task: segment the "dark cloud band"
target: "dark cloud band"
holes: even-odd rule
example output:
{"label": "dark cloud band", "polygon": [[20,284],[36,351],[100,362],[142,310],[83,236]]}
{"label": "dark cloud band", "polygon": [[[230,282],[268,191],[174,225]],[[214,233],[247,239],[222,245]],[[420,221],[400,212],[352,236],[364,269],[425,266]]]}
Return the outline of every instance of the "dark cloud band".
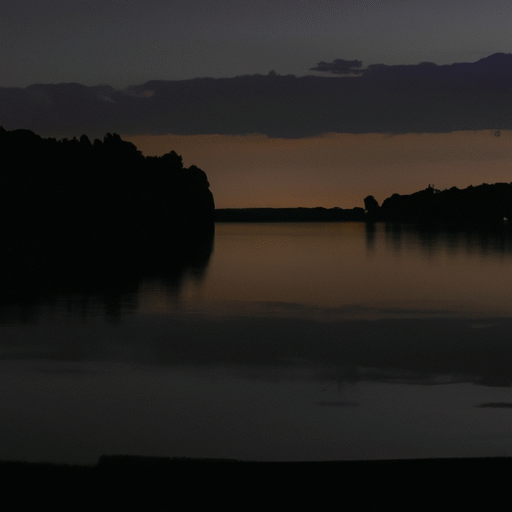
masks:
{"label": "dark cloud band", "polygon": [[310,68],[310,70],[317,71],[326,72],[334,74],[345,74],[358,73],[362,65],[362,61],[357,60],[353,60],[335,59],[333,62],[329,63],[322,61],[318,63],[316,67]]}
{"label": "dark cloud band", "polygon": [[45,136],[68,137],[84,133],[96,138],[110,131],[127,135],[142,134],[265,134],[272,137],[296,138],[327,133],[411,133],[490,129],[494,131],[512,128],[512,104],[509,91],[512,80],[512,54],[495,54],[474,63],[463,63],[439,66],[431,63],[397,66],[373,65],[363,69],[361,61],[339,59],[327,66],[331,70],[357,70],[357,76],[281,76],[276,74],[240,76],[227,79],[206,78],[182,81],[154,81],[120,90],[107,86],[88,87],[78,84],[39,84],[24,88],[0,88],[0,125],[7,129],[27,128]]}

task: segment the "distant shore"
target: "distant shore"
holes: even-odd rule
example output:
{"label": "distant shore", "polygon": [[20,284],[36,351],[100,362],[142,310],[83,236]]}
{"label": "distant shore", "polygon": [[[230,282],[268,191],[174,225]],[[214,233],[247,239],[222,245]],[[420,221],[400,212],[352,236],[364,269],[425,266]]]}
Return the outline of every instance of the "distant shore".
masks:
{"label": "distant shore", "polygon": [[367,217],[364,209],[357,207],[351,209],[333,208],[325,208],[321,207],[311,208],[297,207],[299,208],[237,208],[215,209],[214,216],[215,222],[326,222],[349,221],[364,221]]}
{"label": "distant shore", "polygon": [[401,195],[396,193],[385,199],[381,206],[372,195],[364,197],[364,207],[355,207],[351,209],[318,207],[314,208],[266,208],[214,209],[214,222],[295,222],[382,221],[392,223],[411,223],[432,227],[447,227],[491,229],[508,225],[512,215],[512,183],[502,183],[488,184],[484,183],[477,186],[470,186],[465,189],[452,188],[443,190],[436,189],[431,185],[424,189],[410,194]]}

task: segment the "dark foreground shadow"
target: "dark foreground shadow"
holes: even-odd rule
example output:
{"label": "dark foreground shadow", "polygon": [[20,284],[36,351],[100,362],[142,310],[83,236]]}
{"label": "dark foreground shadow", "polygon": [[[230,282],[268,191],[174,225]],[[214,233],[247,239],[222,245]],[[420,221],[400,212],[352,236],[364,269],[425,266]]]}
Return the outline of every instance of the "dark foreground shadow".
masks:
{"label": "dark foreground shadow", "polygon": [[96,467],[89,467],[11,462],[0,463],[0,467],[5,475],[4,500],[16,499],[16,505],[51,505],[52,510],[109,510],[126,506],[131,510],[196,510],[203,507],[221,506],[223,510],[254,510],[270,504],[277,508],[301,506],[325,509],[336,505],[347,510],[367,510],[388,503],[393,504],[393,510],[413,510],[419,505],[452,508],[485,506],[486,509],[495,509],[502,505],[507,491],[506,479],[512,466],[511,458],[393,460],[385,461],[271,462],[244,462],[225,460],[122,457],[123,458],[102,457]]}

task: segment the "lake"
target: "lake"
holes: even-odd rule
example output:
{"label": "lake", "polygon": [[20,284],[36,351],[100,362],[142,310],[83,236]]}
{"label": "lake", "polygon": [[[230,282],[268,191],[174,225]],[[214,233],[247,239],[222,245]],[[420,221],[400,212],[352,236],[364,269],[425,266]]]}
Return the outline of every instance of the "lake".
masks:
{"label": "lake", "polygon": [[139,276],[127,287],[117,279],[100,289],[74,286],[70,276],[67,288],[49,289],[32,286],[30,297],[4,289],[0,312],[0,407],[2,412],[0,460],[21,460],[93,465],[101,454],[230,458],[249,460],[343,460],[442,457],[512,456],[512,232],[507,228],[491,233],[463,231],[433,231],[407,226],[350,222],[338,223],[217,224],[210,257],[181,268],[171,276]]}

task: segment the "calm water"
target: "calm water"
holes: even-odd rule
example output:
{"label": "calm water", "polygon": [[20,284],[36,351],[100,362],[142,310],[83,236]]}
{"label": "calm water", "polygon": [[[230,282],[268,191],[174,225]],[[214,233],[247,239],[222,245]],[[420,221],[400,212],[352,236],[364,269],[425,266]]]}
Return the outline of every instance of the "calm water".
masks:
{"label": "calm water", "polygon": [[0,459],[94,464],[101,454],[119,454],[234,458],[254,460],[311,460],[512,455],[512,235],[507,231],[495,235],[458,232],[438,233],[353,223],[321,224],[218,224],[209,264],[200,268],[191,266],[172,279],[142,279],[128,290],[41,293],[27,301],[4,299],[0,314],[0,439]]}

